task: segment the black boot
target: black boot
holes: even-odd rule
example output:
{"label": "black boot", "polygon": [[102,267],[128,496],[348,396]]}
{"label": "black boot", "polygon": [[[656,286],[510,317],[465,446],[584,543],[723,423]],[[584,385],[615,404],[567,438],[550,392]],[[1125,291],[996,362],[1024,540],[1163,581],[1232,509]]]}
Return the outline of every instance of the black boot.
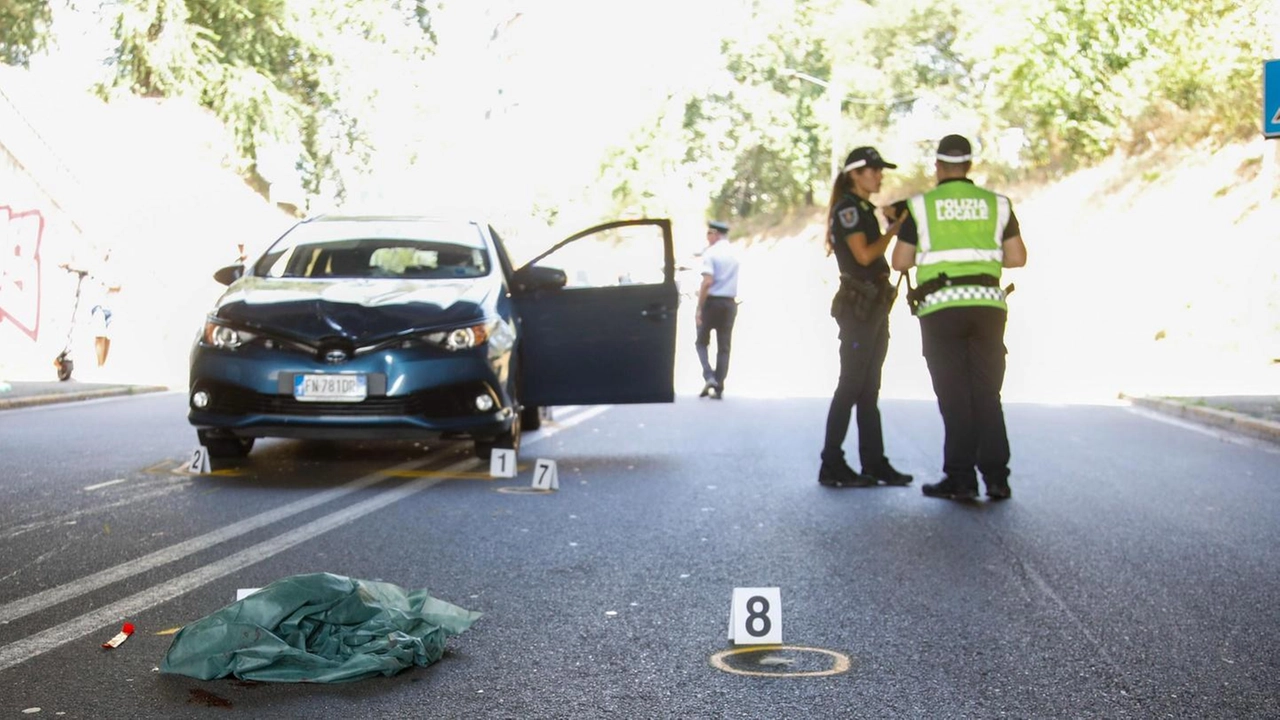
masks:
{"label": "black boot", "polygon": [[1007,478],[990,478],[984,477],[984,481],[986,486],[986,494],[988,498],[994,501],[1006,500],[1011,498],[1011,490]]}
{"label": "black boot", "polygon": [[837,462],[823,461],[820,467],[818,478],[819,483],[825,486],[841,488],[846,487],[869,487],[877,485],[877,481],[873,478],[857,473],[843,461]]}
{"label": "black boot", "polygon": [[937,498],[965,501],[973,500],[978,497],[978,489],[976,479],[962,481],[951,477],[945,477],[937,483],[929,483],[922,485],[922,491],[924,495]]}
{"label": "black boot", "polygon": [[913,480],[913,475],[902,473],[895,469],[893,466],[886,461],[882,464],[868,467],[864,464],[862,474],[873,478],[887,485],[896,486],[905,486],[910,484]]}

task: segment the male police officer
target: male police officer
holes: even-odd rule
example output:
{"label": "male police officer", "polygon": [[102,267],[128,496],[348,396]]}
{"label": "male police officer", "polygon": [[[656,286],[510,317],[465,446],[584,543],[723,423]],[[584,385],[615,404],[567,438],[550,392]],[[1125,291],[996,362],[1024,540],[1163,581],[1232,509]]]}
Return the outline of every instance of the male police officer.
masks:
{"label": "male police officer", "polygon": [[921,487],[926,496],[968,501],[978,497],[977,471],[981,471],[989,499],[1002,500],[1012,496],[1008,482],[1010,453],[1001,401],[1001,391],[1006,367],[1004,337],[1007,309],[1000,283],[1001,269],[1025,266],[1026,250],[1009,198],[977,186],[968,177],[973,153],[969,140],[959,135],[947,135],[938,144],[935,164],[938,186],[907,201],[907,211],[892,257],[892,266],[901,272],[916,265],[918,286],[912,298],[921,326],[922,346],[944,424],[944,479]]}
{"label": "male police officer", "polygon": [[[739,261],[728,240],[729,226],[723,222],[710,221],[707,232],[708,246],[702,254],[702,282],[700,287],[696,315],[697,333],[695,347],[702,367],[705,384],[700,396],[721,399],[729,365],[732,333],[737,313],[737,292]],[[711,365],[709,357],[710,334],[715,330],[717,349],[715,367]]]}

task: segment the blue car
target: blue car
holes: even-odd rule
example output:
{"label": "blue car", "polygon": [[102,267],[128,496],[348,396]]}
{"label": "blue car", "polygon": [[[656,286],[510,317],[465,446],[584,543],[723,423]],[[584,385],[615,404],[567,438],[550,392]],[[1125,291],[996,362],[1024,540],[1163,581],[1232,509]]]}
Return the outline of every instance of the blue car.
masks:
{"label": "blue car", "polygon": [[322,216],[297,223],[251,264],[220,268],[213,277],[227,286],[195,342],[190,357],[189,418],[210,458],[246,457],[258,437],[326,439],[413,439],[446,436],[472,438],[477,456],[488,459],[494,447],[518,448],[521,431],[538,428],[545,408],[558,405],[672,402],[677,295],[670,220],[644,219],[612,222],[577,233],[517,269],[494,228],[483,222],[400,216]]}

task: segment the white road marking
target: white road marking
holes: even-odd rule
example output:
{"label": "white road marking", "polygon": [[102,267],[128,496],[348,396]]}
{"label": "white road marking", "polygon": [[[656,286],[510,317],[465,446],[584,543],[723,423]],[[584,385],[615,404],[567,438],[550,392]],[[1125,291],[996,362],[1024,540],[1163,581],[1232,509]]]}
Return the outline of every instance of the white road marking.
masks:
{"label": "white road marking", "polygon": [[[313,538],[443,482],[446,478],[432,477],[415,480],[333,513],[156,586],[0,648],[0,671],[6,670],[118,621],[122,617],[130,617],[218,579],[273,556]],[[339,487],[233,524],[221,529],[92,575],[74,583],[55,588],[0,606],[0,623],[7,622],[178,559],[376,483],[395,472],[417,468],[430,462],[419,460],[404,463],[363,477]],[[532,445],[563,430],[600,415],[613,406],[593,407],[558,423],[556,427],[531,433],[529,439],[522,438],[522,445]],[[441,472],[445,474],[467,471],[480,465],[479,459],[469,458],[446,467]]]}
{"label": "white road marking", "polygon": [[92,485],[82,488],[86,491],[92,491],[111,486],[127,482],[125,477]]}
{"label": "white road marking", "polygon": [[74,582],[47,590],[0,606],[0,623],[5,623],[82,595],[97,589],[207,549],[213,546],[310,509],[387,479],[390,473],[399,470],[410,469],[426,464],[425,460],[416,460],[364,476],[346,484],[245,519],[219,529],[93,574]]}
{"label": "white road marking", "polygon": [[1215,438],[1219,440],[1264,451],[1273,454],[1280,454],[1280,446],[1251,436],[1239,431],[1234,431],[1181,418],[1157,411],[1131,405],[1125,409],[1135,414],[1167,424],[1176,426]]}
{"label": "white road marking", "polygon": [[[438,477],[415,480],[339,511],[335,512],[222,559],[136,594],[82,615],[75,619],[10,644],[0,649],[0,672],[125,618],[135,617],[142,612],[173,598],[262,561],[324,533],[353,521],[444,481]],[[443,472],[454,472],[473,468],[479,461],[471,458],[445,468]]]}

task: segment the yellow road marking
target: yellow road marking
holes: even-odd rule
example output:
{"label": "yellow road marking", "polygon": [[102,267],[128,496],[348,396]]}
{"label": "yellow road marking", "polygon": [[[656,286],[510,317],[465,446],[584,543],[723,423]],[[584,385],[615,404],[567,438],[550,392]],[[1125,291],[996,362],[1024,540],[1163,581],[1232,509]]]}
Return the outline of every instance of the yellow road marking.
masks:
{"label": "yellow road marking", "polygon": [[182,625],[177,627],[175,627],[159,631],[153,634],[158,636],[162,636],[173,635],[182,629]]}
{"label": "yellow road marking", "polygon": [[[406,470],[390,473],[389,477],[426,478],[457,479],[466,479],[490,481],[498,479],[492,476],[487,472],[469,471],[448,473],[441,471]],[[524,465],[524,469],[528,469],[528,465]],[[518,472],[521,466],[516,466]]]}

